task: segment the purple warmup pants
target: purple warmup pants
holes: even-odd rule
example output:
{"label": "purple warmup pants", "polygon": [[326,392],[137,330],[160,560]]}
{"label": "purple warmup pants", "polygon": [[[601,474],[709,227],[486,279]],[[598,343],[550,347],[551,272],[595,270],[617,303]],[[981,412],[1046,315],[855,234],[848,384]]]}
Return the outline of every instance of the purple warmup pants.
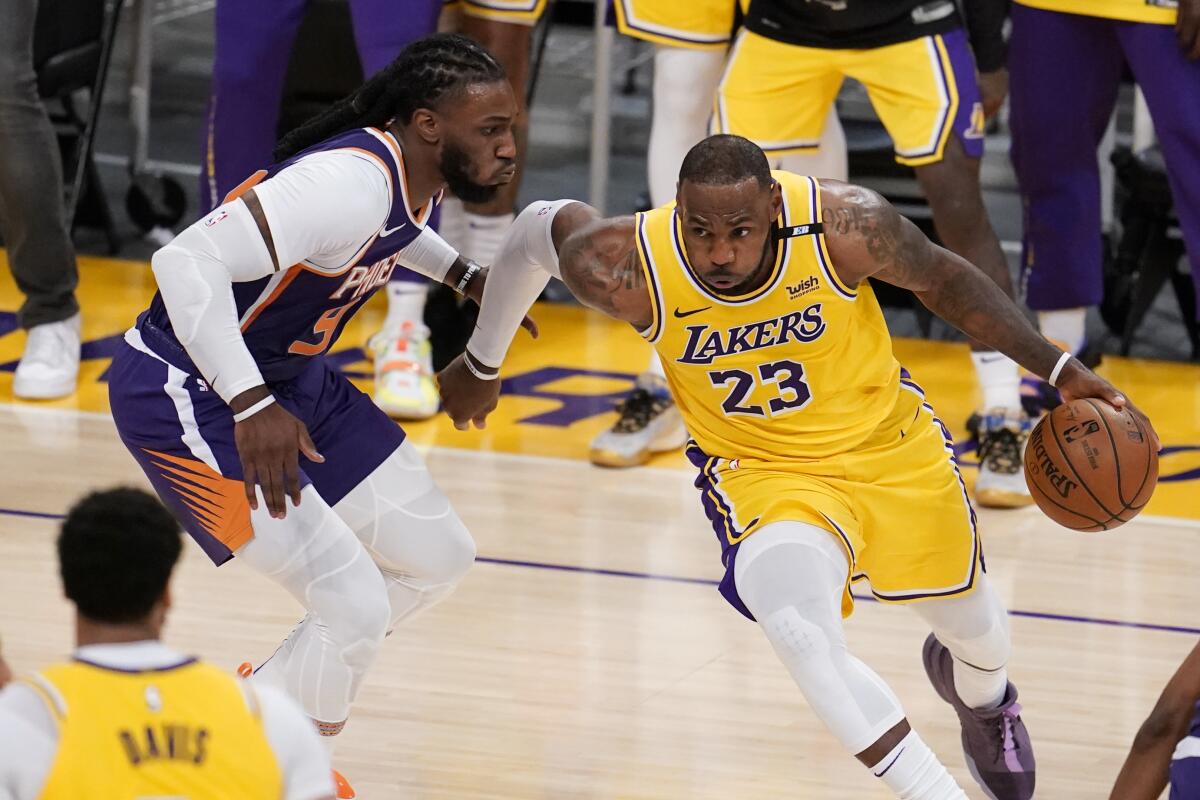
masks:
{"label": "purple warmup pants", "polygon": [[[215,56],[207,126],[203,148],[200,199],[203,213],[216,207],[227,193],[255,171],[271,163],[288,61],[309,0],[218,0],[215,12]],[[370,77],[391,62],[407,44],[435,32],[444,0],[349,0],[355,39],[364,75]],[[426,280],[421,276],[398,268],[392,280]]]}
{"label": "purple warmup pants", "polygon": [[1128,63],[1144,94],[1164,155],[1171,186],[1200,301],[1200,62],[1187,60],[1177,44],[1173,26],[1122,21],[1035,9],[1013,3],[1010,52],[1012,157],[1025,209],[1023,266],[1029,306],[1038,311],[1097,305],[1102,297],[1101,205],[1097,149],[1115,106],[1124,63]]}

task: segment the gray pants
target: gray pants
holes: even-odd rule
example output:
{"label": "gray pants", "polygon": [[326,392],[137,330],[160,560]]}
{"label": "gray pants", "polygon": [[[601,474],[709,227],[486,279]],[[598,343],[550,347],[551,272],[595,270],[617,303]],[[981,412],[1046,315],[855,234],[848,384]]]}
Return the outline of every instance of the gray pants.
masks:
{"label": "gray pants", "polygon": [[33,32],[37,0],[0,0],[0,197],[0,225],[15,281],[27,298],[19,312],[19,323],[27,328],[72,317],[79,309],[74,293],[78,280],[74,251],[64,217],[62,165],[56,139],[46,111],[38,97],[32,61]]}

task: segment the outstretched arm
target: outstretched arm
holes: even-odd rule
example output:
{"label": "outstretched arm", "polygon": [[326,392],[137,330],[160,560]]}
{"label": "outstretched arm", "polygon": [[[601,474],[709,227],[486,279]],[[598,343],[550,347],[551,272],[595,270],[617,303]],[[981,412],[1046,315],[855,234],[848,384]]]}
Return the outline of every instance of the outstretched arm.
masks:
{"label": "outstretched arm", "polygon": [[580,202],[565,200],[530,204],[515,220],[488,275],[476,328],[463,355],[453,361],[437,376],[444,409],[459,429],[466,430],[472,423],[482,428],[488,414],[495,408],[499,396],[498,373],[520,320],[552,277],[560,277],[578,300],[595,309],[644,329],[652,320],[651,301],[634,245],[634,218],[602,219],[594,208]]}
{"label": "outstretched arm", "polygon": [[927,308],[968,335],[1002,352],[1037,376],[1048,380],[1059,366],[1054,383],[1068,400],[1083,397],[1097,397],[1119,408],[1126,406],[1124,395],[1072,357],[1059,367],[1064,353],[1041,336],[1011,299],[982,271],[955,254],[930,242],[921,231],[876,192],[857,186],[831,181],[821,182],[825,236],[836,272],[849,286],[871,277],[911,290]]}
{"label": "outstretched arm", "polygon": [[1111,793],[1110,800],[1153,800],[1159,797],[1167,782],[1171,758],[1177,744],[1185,735],[1196,705],[1200,698],[1200,645],[1196,645],[1168,683],[1150,714],[1138,731]]}

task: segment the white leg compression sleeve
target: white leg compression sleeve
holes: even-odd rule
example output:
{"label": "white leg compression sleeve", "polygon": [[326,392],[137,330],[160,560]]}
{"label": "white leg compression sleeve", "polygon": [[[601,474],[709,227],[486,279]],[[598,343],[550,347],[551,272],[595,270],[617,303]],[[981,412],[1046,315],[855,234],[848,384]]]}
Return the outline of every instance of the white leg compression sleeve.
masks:
{"label": "white leg compression sleeve", "polygon": [[706,136],[709,117],[725,60],[725,52],[656,45],[655,51],[652,120],[647,157],[650,198],[655,208],[674,200],[680,166],[688,150]]}
{"label": "white leg compression sleeve", "polygon": [[735,563],[735,580],[739,595],[754,616],[815,713],[851,754],[859,754],[905,718],[898,698],[877,674],[847,651],[841,616],[841,599],[849,568],[845,554],[831,533],[806,523],[783,522],[770,524],[747,538],[740,546]]}
{"label": "white leg compression sleeve", "polygon": [[354,532],[377,564],[386,584],[391,610],[388,632],[401,621],[429,607],[450,594],[474,562],[476,551],[473,539],[429,473],[420,453],[406,440],[387,460],[337,504],[334,510]]}
{"label": "white leg compression sleeve", "polygon": [[848,180],[848,160],[846,138],[835,108],[831,108],[827,116],[822,132],[818,150],[813,153],[799,153],[784,155],[777,158],[771,166],[799,174],[844,181]]}
{"label": "white leg compression sleeve", "polygon": [[243,562],[281,585],[308,609],[308,615],[291,633],[273,657],[256,674],[256,678],[281,685],[299,701],[308,715],[322,724],[322,733],[336,733],[344,721],[363,675],[374,660],[387,630],[391,613],[385,581],[367,551],[344,521],[330,508],[311,485],[303,490],[301,506],[288,508],[286,519],[271,519],[264,502],[252,515],[255,537],[236,554]]}
{"label": "white leg compression sleeve", "polygon": [[1003,700],[1008,680],[1006,667],[1011,649],[1007,611],[985,574],[979,574],[975,590],[962,596],[922,601],[910,606],[931,628],[936,636],[950,651],[954,659],[954,679],[956,691],[965,704],[974,708],[995,707]]}

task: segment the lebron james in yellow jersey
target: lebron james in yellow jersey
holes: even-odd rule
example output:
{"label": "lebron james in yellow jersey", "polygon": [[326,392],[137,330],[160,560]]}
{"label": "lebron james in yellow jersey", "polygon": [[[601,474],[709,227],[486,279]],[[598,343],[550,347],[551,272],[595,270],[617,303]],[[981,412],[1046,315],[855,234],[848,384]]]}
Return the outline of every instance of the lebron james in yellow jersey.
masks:
{"label": "lebron james in yellow jersey", "polygon": [[71,660],[19,679],[0,692],[0,800],[229,800],[236,798],[282,800],[327,800],[335,791],[327,754],[300,708],[279,689],[251,686],[212,666],[174,652],[158,640],[170,600],[166,585],[182,545],[178,523],[154,497],[131,488],[91,494],[69,512],[57,545],[65,595],[76,605],[76,650]]}
{"label": "lebron james in yellow jersey", "polygon": [[1006,672],[1009,644],[1006,611],[987,580],[973,514],[955,466],[948,436],[914,380],[896,362],[870,280],[882,280],[911,289],[934,312],[1059,386],[1066,397],[1095,397],[1120,406],[1126,402],[1114,388],[1039,336],[995,283],[965,260],[933,245],[880,196],[863,188],[770,170],[762,150],[739,136],[713,136],[696,145],[682,162],[676,204],[631,217],[600,219],[593,208],[571,201],[535,203],[517,218],[489,278],[476,331],[463,355],[439,375],[444,406],[459,428],[481,423],[496,402],[499,366],[522,316],[553,273],[584,303],[630,323],[655,345],[693,441],[688,445],[704,507],[721,544],[726,573],[720,590],[737,609],[758,623],[820,720],[896,797],[931,800],[966,796],[907,720],[899,701],[878,675],[848,652],[841,621],[852,609],[847,583],[863,576],[882,600],[906,603],[933,629],[922,650],[926,671],[938,694],[958,712],[968,767],[989,798],[1027,800],[1033,796],[1035,769],[1032,745]]}

